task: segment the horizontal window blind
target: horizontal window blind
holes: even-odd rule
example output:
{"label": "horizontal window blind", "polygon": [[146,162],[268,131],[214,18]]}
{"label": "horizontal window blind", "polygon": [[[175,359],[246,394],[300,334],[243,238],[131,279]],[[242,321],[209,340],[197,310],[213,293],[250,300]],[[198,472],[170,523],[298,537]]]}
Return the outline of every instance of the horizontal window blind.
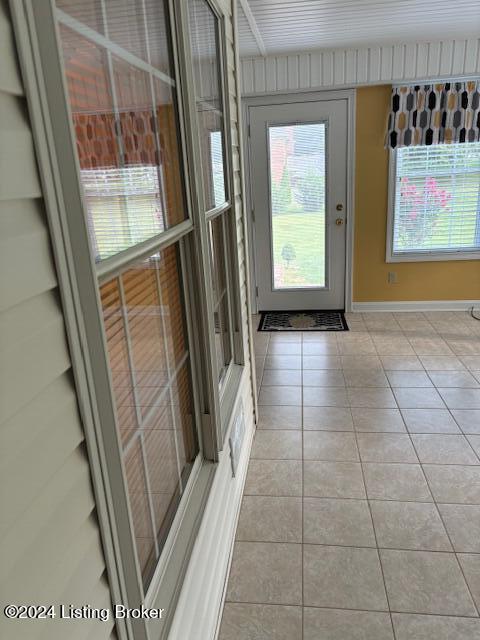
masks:
{"label": "horizontal window blind", "polygon": [[480,143],[460,143],[426,146],[403,147],[396,150],[396,165],[393,233],[393,255],[419,253],[460,252],[480,250]]}

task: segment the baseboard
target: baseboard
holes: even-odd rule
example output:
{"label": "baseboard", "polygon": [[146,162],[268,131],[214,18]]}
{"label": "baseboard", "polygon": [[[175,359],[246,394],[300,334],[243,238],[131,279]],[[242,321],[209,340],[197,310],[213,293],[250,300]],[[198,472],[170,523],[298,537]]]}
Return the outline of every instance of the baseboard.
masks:
{"label": "baseboard", "polygon": [[186,574],[170,631],[167,640],[214,640],[218,632],[219,620],[224,599],[226,582],[230,565],[232,552],[254,430],[253,409],[250,383],[246,374],[242,381],[237,402],[243,400],[246,425],[243,449],[237,469],[236,477],[232,479],[230,457],[228,445],[222,451],[198,534]]}
{"label": "baseboard", "polygon": [[480,300],[453,300],[437,301],[434,300],[430,301],[402,301],[356,302],[352,302],[352,312],[401,312],[414,311],[418,312],[427,311],[466,311],[473,307],[477,308],[480,307]]}

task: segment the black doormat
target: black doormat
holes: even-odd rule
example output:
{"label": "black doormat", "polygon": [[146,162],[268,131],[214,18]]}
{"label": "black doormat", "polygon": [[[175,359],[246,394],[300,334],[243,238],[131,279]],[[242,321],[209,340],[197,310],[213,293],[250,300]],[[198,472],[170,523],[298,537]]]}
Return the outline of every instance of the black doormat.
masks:
{"label": "black doormat", "polygon": [[261,312],[261,318],[258,330],[267,332],[280,331],[348,331],[348,326],[345,319],[344,312],[340,310],[330,310],[326,311],[310,310],[305,311],[265,311]]}

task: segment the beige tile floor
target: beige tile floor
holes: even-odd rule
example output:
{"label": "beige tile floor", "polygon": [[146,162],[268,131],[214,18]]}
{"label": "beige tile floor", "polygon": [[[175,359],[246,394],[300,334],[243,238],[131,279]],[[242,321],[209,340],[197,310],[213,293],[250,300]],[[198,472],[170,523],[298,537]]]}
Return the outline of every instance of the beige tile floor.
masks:
{"label": "beige tile floor", "polygon": [[219,640],[480,640],[480,324],[463,312],[347,314],[350,333],[255,333],[255,344],[260,418],[254,441],[239,521]]}

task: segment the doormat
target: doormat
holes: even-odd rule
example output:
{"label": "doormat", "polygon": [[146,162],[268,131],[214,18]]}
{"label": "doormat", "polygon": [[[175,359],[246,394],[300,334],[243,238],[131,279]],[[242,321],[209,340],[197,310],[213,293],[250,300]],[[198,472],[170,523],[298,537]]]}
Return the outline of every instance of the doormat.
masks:
{"label": "doormat", "polygon": [[258,331],[272,332],[275,331],[349,331],[348,326],[345,319],[344,312],[339,310],[317,311],[319,310],[309,310],[305,311],[267,311],[261,312],[261,318]]}

